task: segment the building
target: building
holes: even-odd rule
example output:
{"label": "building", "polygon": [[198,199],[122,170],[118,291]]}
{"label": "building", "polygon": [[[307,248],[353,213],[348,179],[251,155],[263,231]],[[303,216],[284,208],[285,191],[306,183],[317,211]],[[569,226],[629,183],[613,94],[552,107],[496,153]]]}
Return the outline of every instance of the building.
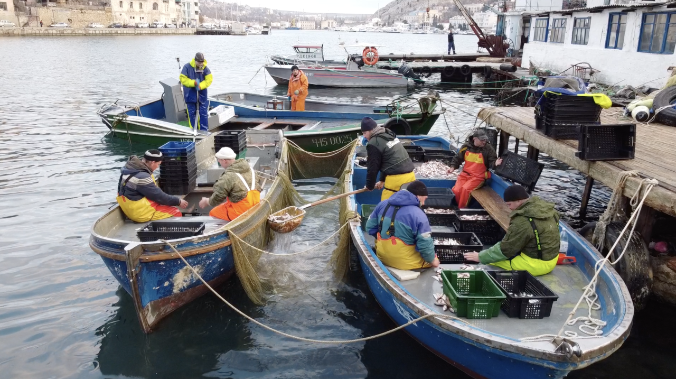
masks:
{"label": "building", "polygon": [[676,23],[672,23],[671,16],[676,21],[676,9],[670,7],[676,5],[676,1],[657,3],[636,3],[632,5],[602,5],[604,0],[590,0],[591,8],[552,11],[529,16],[528,42],[524,44],[522,66],[545,68],[555,71],[573,74],[571,66],[581,62],[586,62],[597,71],[594,75],[596,81],[608,84],[620,83],[624,85],[640,86],[648,83],[654,87],[660,87],[665,84],[668,74],[667,69],[676,62],[674,55],[676,44]]}
{"label": "building", "polygon": [[[454,29],[467,28],[467,23],[466,19],[462,16],[454,16],[449,19],[449,23],[452,27]],[[462,25],[466,25],[464,27],[460,26]]]}
{"label": "building", "polygon": [[323,20],[325,21],[321,21],[321,29],[334,29],[337,25],[336,21],[334,20]]}
{"label": "building", "polygon": [[[514,11],[526,11],[530,12],[535,11],[549,11],[562,10],[563,6],[564,0],[520,0],[516,0],[514,4]],[[570,2],[576,0],[565,0],[565,1]],[[586,1],[582,0],[582,2],[586,3]]]}
{"label": "building", "polygon": [[298,21],[296,25],[298,27],[303,30],[315,30],[316,28],[316,22],[314,21]]}
{"label": "building", "polygon": [[418,14],[414,11],[413,11],[401,17],[402,22],[403,21],[405,21],[409,24],[413,24],[418,22]]}
{"label": "building", "polygon": [[478,12],[473,15],[473,17],[477,24],[482,30],[486,34],[495,34],[498,17],[496,13],[488,11],[489,12]]}
{"label": "building", "polygon": [[111,5],[114,21],[125,24],[146,23],[160,22],[165,24],[170,23],[179,25],[183,23],[197,25],[199,17],[199,1],[193,0],[189,1],[171,0],[113,0]]}
{"label": "building", "polygon": [[13,0],[2,0],[0,3],[0,20],[10,21],[18,25],[15,26],[22,26],[17,24],[18,20],[14,12],[14,5]]}
{"label": "building", "polygon": [[[468,4],[464,5],[464,6],[470,14],[473,14],[479,12],[483,10],[484,4],[480,3],[476,4]],[[524,0],[522,1],[526,1],[528,0]],[[545,0],[540,0],[543,1]],[[557,0],[560,1],[562,0]]]}

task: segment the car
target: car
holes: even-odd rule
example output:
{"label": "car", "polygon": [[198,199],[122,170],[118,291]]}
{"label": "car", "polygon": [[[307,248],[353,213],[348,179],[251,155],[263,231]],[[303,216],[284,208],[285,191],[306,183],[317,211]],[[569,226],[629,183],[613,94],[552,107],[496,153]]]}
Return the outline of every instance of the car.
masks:
{"label": "car", "polygon": [[103,25],[99,23],[90,23],[85,27],[90,28],[104,28],[104,25]]}
{"label": "car", "polygon": [[133,28],[136,26],[133,24],[126,24],[122,27],[127,28]]}
{"label": "car", "polygon": [[0,27],[14,27],[16,26],[15,23],[5,20],[0,20]]}
{"label": "car", "polygon": [[158,22],[154,22],[148,27],[153,28],[162,28],[164,27],[164,23]]}
{"label": "car", "polygon": [[163,27],[168,28],[176,28],[178,27],[174,24],[168,23]]}
{"label": "car", "polygon": [[69,24],[60,22],[62,23],[53,23],[48,27],[59,28],[66,28],[70,27]]}
{"label": "car", "polygon": [[149,26],[149,24],[147,23],[136,23],[135,26],[137,28],[148,28]]}
{"label": "car", "polygon": [[110,28],[122,28],[125,26],[121,23],[114,23],[107,26]]}

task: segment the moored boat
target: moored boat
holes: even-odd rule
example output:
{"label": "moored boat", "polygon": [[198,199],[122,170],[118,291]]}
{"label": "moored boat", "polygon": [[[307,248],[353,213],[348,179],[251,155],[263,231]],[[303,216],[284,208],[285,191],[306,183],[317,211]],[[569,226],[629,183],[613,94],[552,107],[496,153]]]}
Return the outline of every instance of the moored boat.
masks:
{"label": "moored boat", "polygon": [[[455,317],[435,304],[434,293],[442,293],[442,284],[432,279],[435,274],[433,269],[424,270],[416,279],[403,281],[397,279],[375,254],[373,238],[363,231],[359,221],[350,224],[352,239],[357,250],[360,267],[376,300],[397,325],[401,325],[424,315],[444,315],[444,318],[433,316],[406,327],[405,331],[429,350],[474,377],[483,378],[562,378],[572,371],[583,368],[607,357],[620,347],[629,334],[634,310],[627,288],[613,268],[607,265],[600,270],[595,289],[601,309],[589,311],[585,304],[574,316],[591,316],[606,324],[598,328],[601,334],[593,336],[582,333],[581,322],[564,326],[571,311],[594,275],[595,264],[603,258],[595,248],[563,221],[559,226],[568,236],[568,255],[577,259],[575,264],[557,266],[552,273],[537,278],[559,296],[552,307],[550,316],[539,319],[508,318],[504,313],[489,319],[470,319]],[[453,149],[449,141],[439,137],[400,136],[402,142],[425,147]],[[377,204],[380,198],[379,190],[351,196],[348,201],[348,208],[361,213],[362,205]],[[346,181],[345,189],[350,190],[365,187],[366,168],[358,165],[355,155],[352,174]],[[509,183],[495,174],[485,188],[500,197]],[[420,179],[430,187],[451,188],[455,180],[441,179]],[[441,264],[443,270],[459,270],[460,264]],[[434,226],[433,232],[453,230],[448,227]],[[554,344],[554,338],[560,330],[566,331]],[[485,270],[500,270],[492,266],[480,266]]]}

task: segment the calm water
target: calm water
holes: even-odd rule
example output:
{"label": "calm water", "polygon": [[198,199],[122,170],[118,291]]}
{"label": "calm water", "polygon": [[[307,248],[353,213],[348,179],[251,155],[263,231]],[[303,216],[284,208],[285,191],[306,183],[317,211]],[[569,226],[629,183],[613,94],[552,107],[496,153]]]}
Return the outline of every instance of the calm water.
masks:
{"label": "calm water", "polygon": [[[0,210],[0,378],[51,378],[148,377],[169,378],[220,377],[247,378],[313,377],[318,378],[409,378],[436,375],[463,379],[467,376],[432,355],[402,332],[362,344],[334,346],[312,345],[279,337],[242,319],[213,296],[205,296],[167,318],[153,335],[142,334],[130,298],[118,285],[101,261],[88,247],[89,230],[94,221],[113,205],[119,169],[129,153],[143,152],[148,146],[130,146],[123,140],[104,138],[107,130],[96,117],[96,108],[120,98],[141,102],[161,95],[160,79],[178,76],[177,56],[185,63],[198,51],[204,52],[215,79],[210,94],[233,90],[263,93],[286,93],[259,70],[267,55],[292,52],[290,46],[297,42],[324,43],[327,58],[344,58],[339,38],[350,44],[356,40],[381,45],[381,53],[444,53],[446,35],[418,35],[276,31],[270,36],[201,36],[66,38],[7,38],[0,40],[0,82],[4,83],[0,105]],[[267,324],[293,334],[318,339],[351,339],[378,334],[394,326],[379,308],[359,273],[351,273],[344,283],[334,283],[322,269],[330,254],[328,247],[304,259],[285,263],[296,268],[288,284],[296,287],[295,295],[274,297],[264,308],[250,305],[236,279],[218,289],[240,309]],[[653,304],[637,317],[631,337],[620,351],[604,361],[570,376],[578,378],[608,378],[625,377],[668,378],[676,367],[669,354],[675,332],[666,326],[676,317],[675,310]],[[444,89],[441,96],[448,111],[434,126],[431,134],[463,136],[474,124],[477,111],[491,102],[490,94],[474,89]],[[564,165],[543,157],[547,166],[538,185],[538,194],[555,203],[566,219],[573,223],[585,179]],[[300,250],[323,239],[337,227],[335,204],[313,210],[294,240],[279,241],[278,250]],[[341,102],[384,103],[407,90],[311,89],[310,98]],[[608,190],[597,186],[590,207],[590,218],[598,216],[609,197]],[[303,195],[317,199],[331,184],[319,181],[303,184]],[[475,36],[456,36],[458,52],[475,52]]]}

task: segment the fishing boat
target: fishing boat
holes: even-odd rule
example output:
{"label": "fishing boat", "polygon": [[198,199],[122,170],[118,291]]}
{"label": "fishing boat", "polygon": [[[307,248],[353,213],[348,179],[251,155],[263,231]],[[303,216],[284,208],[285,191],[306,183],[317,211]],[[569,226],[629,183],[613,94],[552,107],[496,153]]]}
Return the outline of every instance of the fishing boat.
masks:
{"label": "fishing boat", "polygon": [[270,56],[270,60],[279,65],[291,65],[307,63],[319,64],[323,66],[335,66],[337,67],[344,66],[345,62],[334,60],[326,60],[324,56],[323,44],[298,44],[292,46],[292,47],[296,54],[283,56],[284,55],[274,55]]}
{"label": "fishing boat", "polygon": [[317,152],[331,151],[350,142],[360,134],[359,122],[364,117],[370,117],[384,124],[392,117],[396,117],[397,121],[388,123],[397,134],[427,134],[444,110],[437,107],[438,97],[434,92],[422,97],[396,100],[387,105],[345,104],[306,100],[306,111],[290,111],[290,101],[285,97],[270,96],[239,92],[223,93],[210,98],[209,133],[197,133],[188,125],[186,107],[178,80],[171,78],[160,81],[165,89],[161,98],[143,103],[130,102],[119,99],[113,103],[104,105],[96,112],[114,136],[135,142],[143,142],[159,145],[169,141],[200,140],[211,134],[225,130],[253,130],[248,134],[253,143],[266,143],[276,136],[278,130],[306,150]]}
{"label": "fishing boat", "polygon": [[[510,318],[503,312],[490,319],[470,319],[458,317],[436,305],[434,293],[443,293],[442,284],[433,279],[435,269],[423,270],[416,279],[399,281],[375,254],[375,239],[363,231],[358,220],[350,224],[351,236],[358,254],[359,266],[373,295],[388,315],[398,326],[425,315],[433,316],[408,326],[404,330],[433,353],[475,378],[562,378],[572,371],[586,367],[607,357],[619,348],[629,335],[634,309],[628,290],[618,273],[608,264],[601,268],[595,290],[600,309],[589,312],[586,304],[576,312],[575,317],[592,315],[606,324],[599,329],[601,334],[593,336],[582,333],[581,322],[563,327],[571,311],[594,275],[595,264],[603,258],[597,250],[564,221],[559,226],[568,236],[568,255],[576,260],[575,264],[557,266],[552,273],[536,278],[559,296],[552,307],[550,316],[539,319]],[[401,143],[447,150],[454,149],[447,140],[440,137],[408,136],[400,138]],[[353,158],[353,170],[345,185],[346,190],[364,188],[367,168],[358,165],[357,152]],[[349,196],[348,207],[362,214],[362,206],[379,202],[380,190]],[[485,191],[500,199],[509,183],[495,174],[485,187]],[[451,188],[455,181],[446,179],[420,179],[430,187]],[[461,264],[441,264],[442,270],[459,270]],[[454,231],[451,227],[434,226],[432,232]],[[485,270],[501,270],[496,267],[473,264]],[[568,336],[572,331],[582,338]]]}

